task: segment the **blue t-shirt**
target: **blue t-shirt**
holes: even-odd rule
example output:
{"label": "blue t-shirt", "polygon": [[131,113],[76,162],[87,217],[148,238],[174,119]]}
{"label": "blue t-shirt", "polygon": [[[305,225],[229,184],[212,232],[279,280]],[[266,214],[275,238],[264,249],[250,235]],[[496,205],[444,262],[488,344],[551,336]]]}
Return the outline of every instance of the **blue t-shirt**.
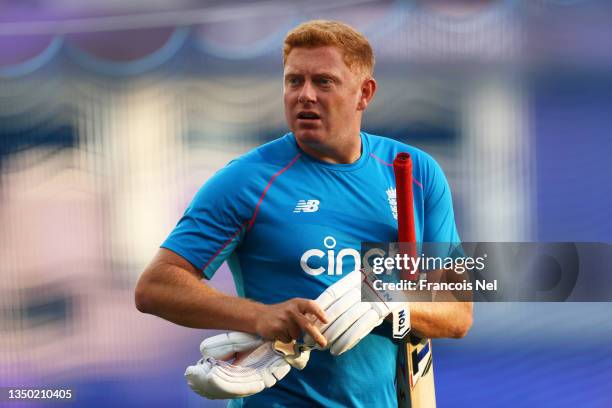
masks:
{"label": "blue t-shirt", "polygon": [[[233,161],[219,171],[200,189],[173,231],[162,246],[184,257],[210,279],[224,261],[228,262],[239,295],[267,304],[279,303],[295,297],[314,299],[329,286],[354,269],[359,261],[360,242],[392,242],[397,240],[397,219],[392,161],[399,152],[409,152],[413,162],[415,227],[418,242],[459,242],[454,217],[450,188],[439,165],[423,151],[394,140],[361,132],[362,152],[360,159],[351,164],[332,164],[320,161],[302,151],[291,133],[255,149]],[[396,406],[395,375],[397,345],[392,341],[389,326],[382,324],[350,350],[336,358],[326,351],[314,351],[306,368],[301,371],[293,370],[275,386],[251,397],[232,401],[231,406],[257,407],[312,406],[343,407]]]}

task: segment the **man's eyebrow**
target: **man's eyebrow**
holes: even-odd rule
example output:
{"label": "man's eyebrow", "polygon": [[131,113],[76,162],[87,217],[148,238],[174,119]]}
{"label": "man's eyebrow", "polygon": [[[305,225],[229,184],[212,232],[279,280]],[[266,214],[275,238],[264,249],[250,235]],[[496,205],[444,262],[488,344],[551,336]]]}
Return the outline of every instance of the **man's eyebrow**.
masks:
{"label": "man's eyebrow", "polygon": [[319,73],[316,73],[312,76],[317,77],[328,77],[334,80],[339,82],[340,81],[340,77],[330,72],[323,72]]}
{"label": "man's eyebrow", "polygon": [[[317,72],[311,75],[314,77],[328,77],[336,81],[340,81],[340,77],[337,75],[327,71],[323,72]],[[288,72],[284,73],[284,78],[293,77],[302,77],[305,75],[304,74],[293,72],[289,71],[291,72]]]}

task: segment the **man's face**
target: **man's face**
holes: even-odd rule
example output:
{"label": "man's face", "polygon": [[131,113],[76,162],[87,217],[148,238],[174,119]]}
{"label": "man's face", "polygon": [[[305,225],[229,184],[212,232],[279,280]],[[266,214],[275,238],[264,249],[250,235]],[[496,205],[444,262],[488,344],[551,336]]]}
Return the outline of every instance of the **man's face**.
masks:
{"label": "man's face", "polygon": [[312,48],[294,48],[288,55],[284,69],[284,100],[285,116],[289,127],[299,142],[310,147],[322,149],[339,146],[348,135],[360,129],[361,111],[366,107],[359,103],[362,96],[361,87],[361,76],[352,70],[344,63],[341,50],[332,46]]}

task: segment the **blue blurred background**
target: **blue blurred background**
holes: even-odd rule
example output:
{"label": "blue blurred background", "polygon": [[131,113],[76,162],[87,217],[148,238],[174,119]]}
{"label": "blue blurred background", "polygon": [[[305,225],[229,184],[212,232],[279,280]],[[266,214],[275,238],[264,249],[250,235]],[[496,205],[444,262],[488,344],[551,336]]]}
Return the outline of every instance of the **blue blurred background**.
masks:
{"label": "blue blurred background", "polygon": [[[77,397],[69,406],[209,407],[225,403],[207,401],[190,392],[183,379],[184,367],[198,359],[198,341],[211,333],[179,327],[136,311],[133,305],[133,287],[139,275],[201,184],[230,159],[286,132],[282,107],[282,41],[289,28],[312,18],[340,19],[365,32],[375,49],[379,92],[365,116],[364,130],[403,140],[428,151],[442,164],[452,186],[459,229],[464,241],[612,241],[612,3],[601,0],[465,1],[218,1],[173,0],[145,1],[4,0],[0,10],[0,386],[71,387]],[[474,328],[464,340],[434,340],[438,405],[442,407],[599,407],[612,406],[612,308],[606,303],[528,304],[476,304]],[[231,277],[224,265],[211,284],[233,293]]]}

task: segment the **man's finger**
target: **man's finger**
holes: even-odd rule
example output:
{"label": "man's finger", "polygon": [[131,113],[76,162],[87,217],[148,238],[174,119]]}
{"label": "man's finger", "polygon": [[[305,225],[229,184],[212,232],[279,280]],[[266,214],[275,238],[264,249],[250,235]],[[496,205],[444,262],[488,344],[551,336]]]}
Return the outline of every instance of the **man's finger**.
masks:
{"label": "man's finger", "polygon": [[292,339],[296,340],[299,339],[302,334],[302,329],[298,323],[296,322],[290,322],[288,326],[288,332]]}
{"label": "man's finger", "polygon": [[298,323],[304,332],[311,336],[314,341],[322,347],[325,348],[327,344],[327,340],[322,334],[317,326],[313,322],[309,320],[304,316],[300,316],[298,319]]}
{"label": "man's finger", "polygon": [[327,317],[325,313],[319,306],[315,301],[307,300],[301,304],[301,312],[304,314],[310,314],[314,316],[324,324],[328,323]]}

